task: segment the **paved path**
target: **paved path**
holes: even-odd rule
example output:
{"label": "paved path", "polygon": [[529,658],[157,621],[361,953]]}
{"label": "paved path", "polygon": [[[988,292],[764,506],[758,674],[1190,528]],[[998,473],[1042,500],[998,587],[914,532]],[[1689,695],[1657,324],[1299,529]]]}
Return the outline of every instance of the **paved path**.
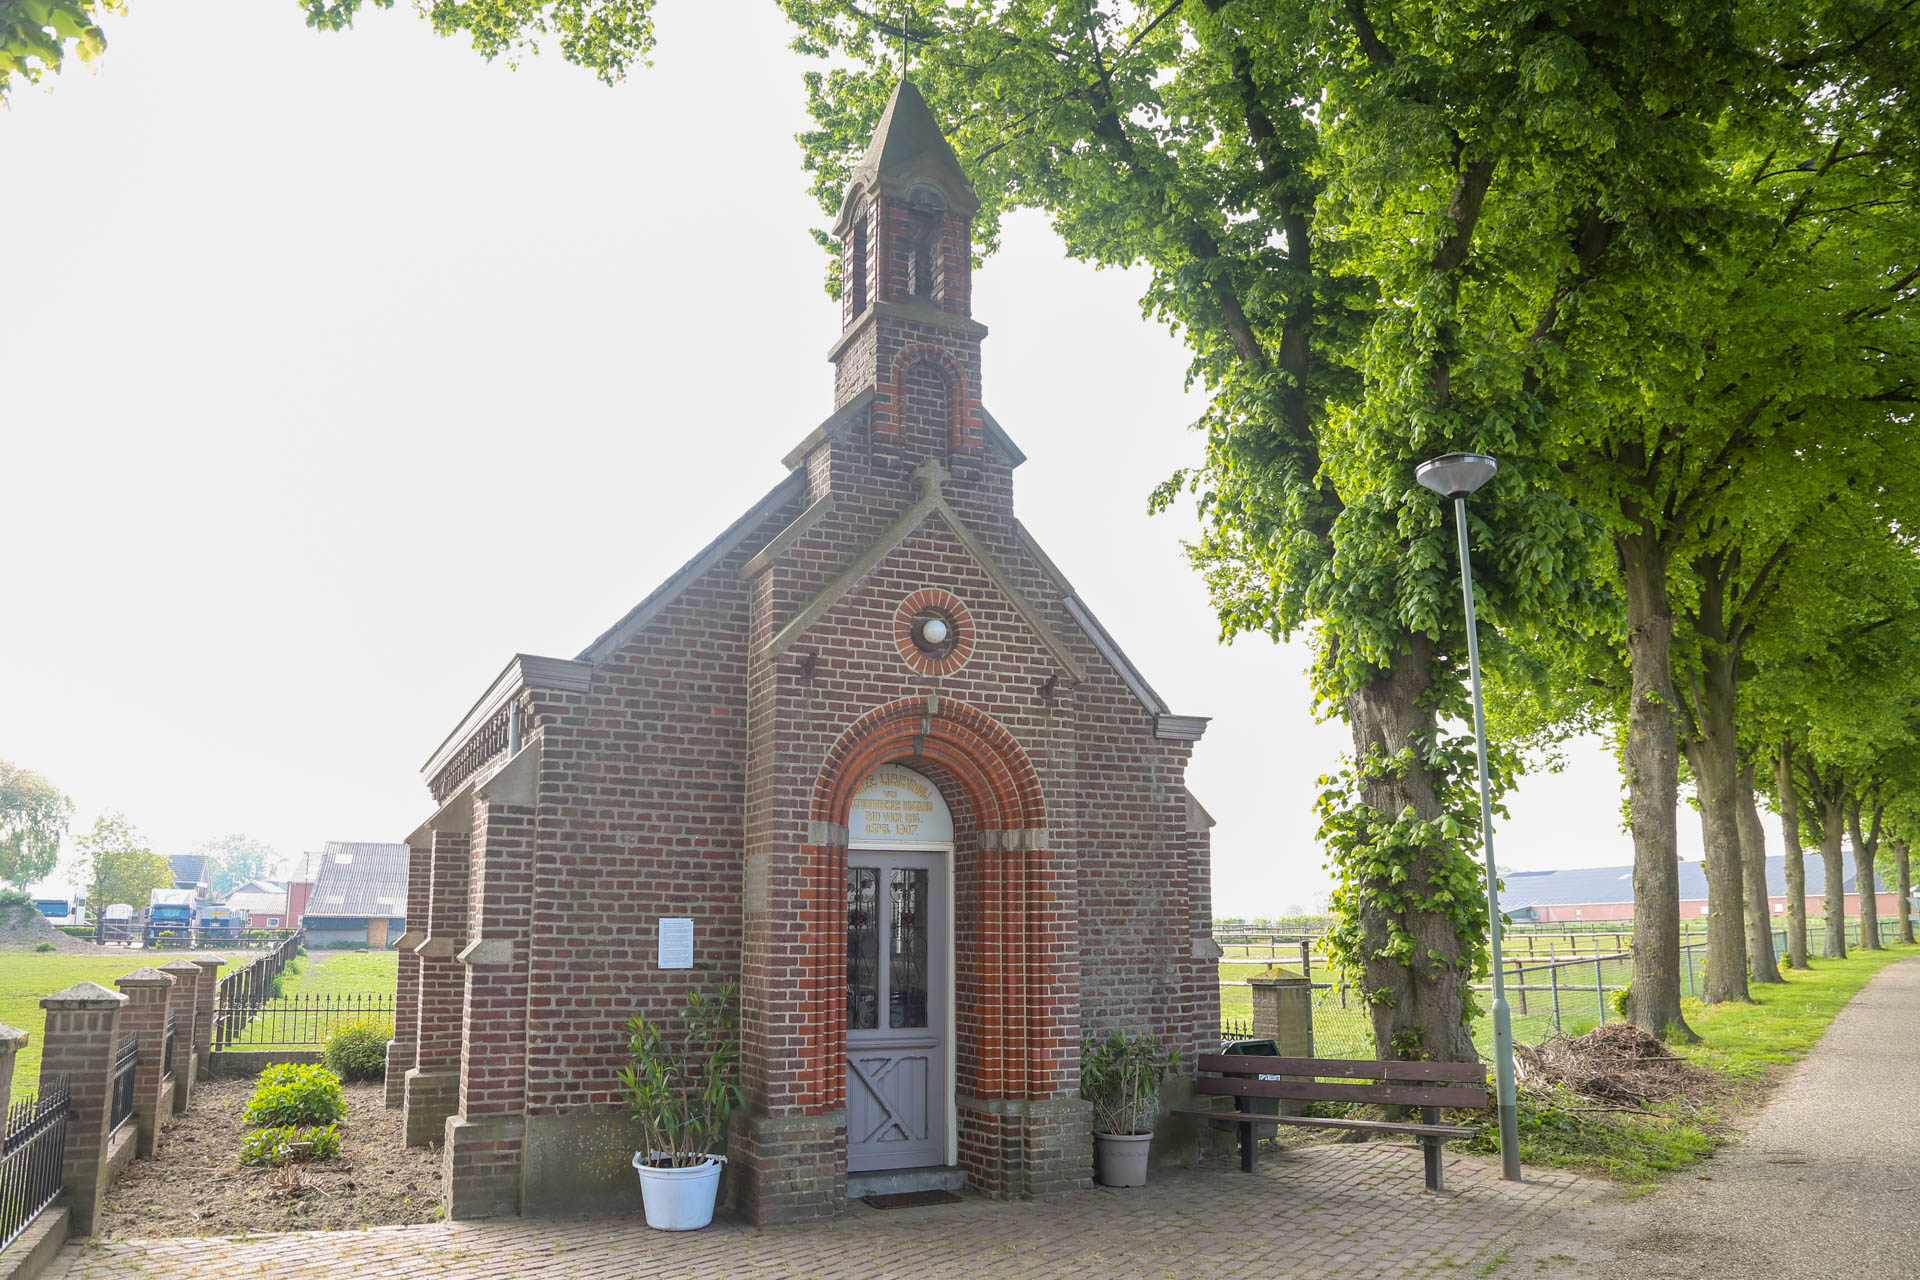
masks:
{"label": "paved path", "polygon": [[1497,1165],[1476,1157],[1449,1157],[1446,1195],[1424,1194],[1418,1151],[1409,1145],[1327,1145],[1267,1157],[1252,1177],[1223,1162],[1156,1179],[1147,1189],[1089,1191],[1047,1203],[1005,1204],[975,1198],[956,1205],[882,1212],[862,1206],[832,1225],[759,1230],[731,1223],[684,1235],[650,1232],[635,1218],[445,1224],[243,1238],[97,1242],[67,1247],[47,1273],[49,1280],[215,1280],[223,1278],[290,1280],[402,1276],[435,1280],[540,1280],[663,1277],[927,1277],[1204,1277],[1208,1280],[1408,1280],[1413,1277],[1478,1275],[1498,1243],[1561,1202],[1591,1202],[1595,1187],[1570,1175],[1546,1173],[1519,1187],[1498,1181]]}
{"label": "paved path", "polygon": [[1527,1224],[1494,1277],[1595,1277],[1599,1280],[1770,1280],[1774,1277],[1909,1280],[1920,1276],[1920,1057],[1914,1033],[1920,1029],[1920,957],[1883,969],[1846,1008],[1736,1142],[1635,1200],[1615,1195]]}

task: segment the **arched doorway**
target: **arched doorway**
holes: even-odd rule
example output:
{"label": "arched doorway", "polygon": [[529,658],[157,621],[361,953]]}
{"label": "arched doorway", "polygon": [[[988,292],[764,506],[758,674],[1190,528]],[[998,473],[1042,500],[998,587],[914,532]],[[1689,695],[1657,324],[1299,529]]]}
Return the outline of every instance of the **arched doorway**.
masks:
{"label": "arched doorway", "polygon": [[847,871],[846,1065],[847,1155],[849,1173],[954,1164],[953,1079],[954,1075],[953,820],[941,791],[929,777],[892,763],[869,774],[849,803]]}

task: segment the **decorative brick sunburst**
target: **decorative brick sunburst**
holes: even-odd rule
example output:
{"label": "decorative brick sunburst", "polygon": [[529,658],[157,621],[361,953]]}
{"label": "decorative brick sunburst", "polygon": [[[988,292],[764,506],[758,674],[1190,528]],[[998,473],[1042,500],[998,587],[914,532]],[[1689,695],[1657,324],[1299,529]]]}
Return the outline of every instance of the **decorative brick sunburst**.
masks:
{"label": "decorative brick sunburst", "polygon": [[[895,610],[894,637],[899,654],[914,670],[927,675],[946,675],[958,670],[972,654],[975,641],[975,629],[969,612],[959,599],[943,589],[927,588],[914,592]],[[926,627],[931,621],[944,625],[946,635],[935,641],[929,639]]]}

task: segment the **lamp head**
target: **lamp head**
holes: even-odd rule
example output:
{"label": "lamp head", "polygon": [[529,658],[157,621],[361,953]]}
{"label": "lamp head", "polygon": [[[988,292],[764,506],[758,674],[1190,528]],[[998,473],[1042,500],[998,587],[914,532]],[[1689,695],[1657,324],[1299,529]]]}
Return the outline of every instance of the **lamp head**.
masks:
{"label": "lamp head", "polygon": [[1493,477],[1498,467],[1496,459],[1486,455],[1455,452],[1421,463],[1416,472],[1416,479],[1425,487],[1449,499],[1459,499],[1471,495]]}

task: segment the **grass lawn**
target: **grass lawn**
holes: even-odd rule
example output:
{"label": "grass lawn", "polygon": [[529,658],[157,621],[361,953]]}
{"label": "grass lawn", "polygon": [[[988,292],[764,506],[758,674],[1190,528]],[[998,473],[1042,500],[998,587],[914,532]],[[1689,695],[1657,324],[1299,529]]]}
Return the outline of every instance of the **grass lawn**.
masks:
{"label": "grass lawn", "polygon": [[[114,980],[150,963],[163,964],[183,957],[182,952],[151,953],[130,949],[101,957],[54,952],[0,952],[0,1021],[26,1031],[30,1041],[16,1056],[14,1080],[16,1096],[37,1091],[44,1013],[39,1004],[40,999],[83,981],[92,981],[115,991]],[[231,965],[249,962],[254,956],[227,952]]]}
{"label": "grass lawn", "polygon": [[[1648,1184],[1662,1174],[1695,1161],[1732,1136],[1737,1114],[1760,1102],[1773,1076],[1812,1049],[1839,1011],[1882,967],[1920,953],[1920,947],[1895,945],[1882,952],[1853,951],[1845,961],[1815,960],[1812,971],[1789,972],[1786,984],[1752,985],[1753,1004],[1702,1005],[1696,1000],[1683,1001],[1683,1015],[1701,1041],[1698,1045],[1674,1045],[1674,1051],[1722,1077],[1727,1096],[1701,1109],[1659,1103],[1649,1115],[1595,1110],[1578,1099],[1522,1099],[1520,1108],[1522,1161],[1601,1174],[1629,1184]],[[1494,1134],[1489,1129],[1472,1145],[1487,1152],[1497,1149]]]}
{"label": "grass lawn", "polygon": [[398,952],[309,951],[305,958],[303,971],[286,985],[287,994],[393,996],[396,992]]}

